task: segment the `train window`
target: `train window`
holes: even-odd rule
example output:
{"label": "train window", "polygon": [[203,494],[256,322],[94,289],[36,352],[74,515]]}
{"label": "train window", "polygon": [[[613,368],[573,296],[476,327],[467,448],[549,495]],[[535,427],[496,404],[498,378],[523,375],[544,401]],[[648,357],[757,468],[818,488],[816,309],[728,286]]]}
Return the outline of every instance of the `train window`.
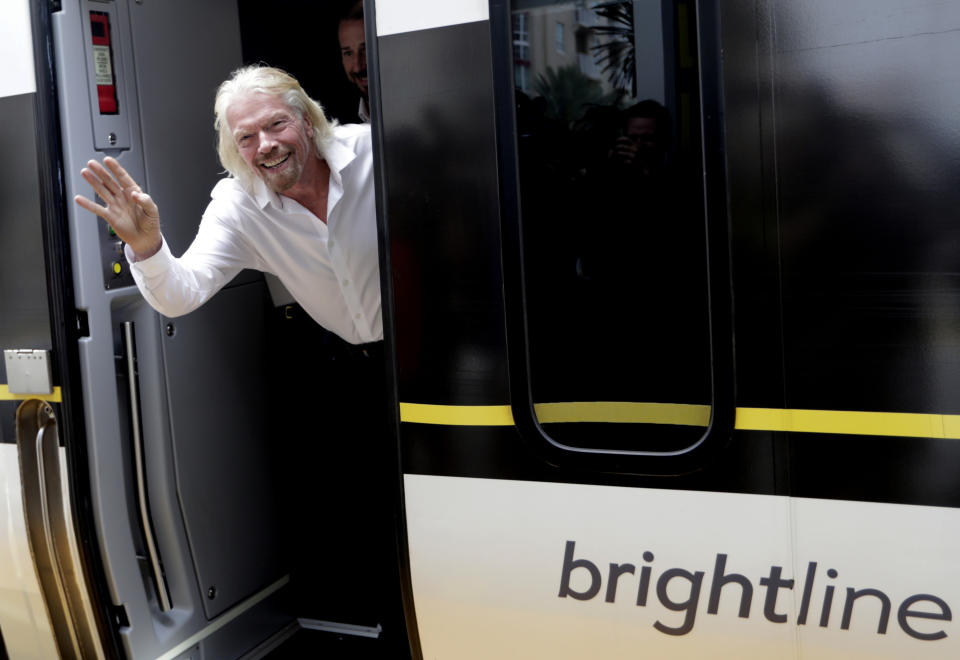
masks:
{"label": "train window", "polygon": [[[711,390],[706,241],[695,2],[684,0],[637,2],[632,0],[576,1],[513,0],[511,7],[517,165],[523,250],[529,380],[537,421],[550,438],[562,446],[616,452],[675,453],[697,444],[711,420]],[[563,34],[570,35],[572,47],[562,47]]]}

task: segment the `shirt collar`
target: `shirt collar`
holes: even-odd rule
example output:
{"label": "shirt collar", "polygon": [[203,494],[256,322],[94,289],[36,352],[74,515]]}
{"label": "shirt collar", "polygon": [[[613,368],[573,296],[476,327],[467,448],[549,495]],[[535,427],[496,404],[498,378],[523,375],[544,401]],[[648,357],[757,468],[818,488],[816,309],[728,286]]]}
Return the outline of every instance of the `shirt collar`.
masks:
{"label": "shirt collar", "polygon": [[331,170],[339,175],[356,157],[354,151],[346,146],[339,140],[334,137],[330,141],[325,150],[323,155]]}
{"label": "shirt collar", "polygon": [[281,208],[282,204],[278,194],[268,189],[262,179],[254,175],[252,183],[252,189],[251,193],[259,208],[262,209],[271,203],[277,208]]}

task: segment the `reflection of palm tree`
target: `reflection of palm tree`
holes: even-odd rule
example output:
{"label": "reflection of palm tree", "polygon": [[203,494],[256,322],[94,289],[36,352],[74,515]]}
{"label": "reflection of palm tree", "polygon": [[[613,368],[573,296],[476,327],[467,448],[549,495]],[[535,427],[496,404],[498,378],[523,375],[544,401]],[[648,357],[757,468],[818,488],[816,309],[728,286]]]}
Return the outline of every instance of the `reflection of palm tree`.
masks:
{"label": "reflection of palm tree", "polygon": [[634,42],[634,20],[632,0],[607,0],[595,4],[592,8],[597,15],[608,20],[609,24],[592,27],[594,34],[609,37],[605,41],[592,47],[595,59],[615,89],[631,89],[631,96],[636,96],[637,92],[635,51]]}
{"label": "reflection of palm tree", "polygon": [[614,104],[620,95],[615,92],[605,94],[600,83],[583,73],[574,64],[557,69],[548,66],[545,73],[537,76],[534,86],[535,91],[547,101],[546,116],[561,121],[567,128],[582,117],[591,106]]}

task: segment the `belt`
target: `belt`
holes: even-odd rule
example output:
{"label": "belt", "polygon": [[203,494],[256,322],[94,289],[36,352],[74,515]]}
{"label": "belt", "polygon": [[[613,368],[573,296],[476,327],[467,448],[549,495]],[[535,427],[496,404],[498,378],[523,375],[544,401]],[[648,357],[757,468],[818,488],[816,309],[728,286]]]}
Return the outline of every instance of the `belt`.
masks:
{"label": "belt", "polygon": [[301,333],[306,333],[310,336],[309,342],[315,345],[332,360],[347,361],[370,361],[382,359],[384,353],[383,340],[361,344],[350,344],[335,334],[319,326],[302,308],[299,304],[293,303],[283,307],[281,311],[283,321],[298,328]]}
{"label": "belt", "polygon": [[335,338],[339,341],[333,341],[328,344],[331,356],[335,359],[345,358],[350,360],[361,361],[374,361],[382,358],[384,353],[383,341],[374,342],[354,345]]}

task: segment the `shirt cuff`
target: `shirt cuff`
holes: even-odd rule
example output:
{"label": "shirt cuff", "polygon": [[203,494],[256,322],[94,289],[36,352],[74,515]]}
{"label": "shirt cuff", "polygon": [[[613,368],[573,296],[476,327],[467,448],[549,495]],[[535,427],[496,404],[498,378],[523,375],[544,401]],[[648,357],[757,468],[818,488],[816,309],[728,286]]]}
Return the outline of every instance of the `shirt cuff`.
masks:
{"label": "shirt cuff", "polygon": [[159,274],[165,271],[174,258],[164,238],[161,235],[161,248],[153,255],[145,259],[138,260],[130,245],[124,245],[124,253],[132,269],[136,270],[148,277],[154,275]]}

